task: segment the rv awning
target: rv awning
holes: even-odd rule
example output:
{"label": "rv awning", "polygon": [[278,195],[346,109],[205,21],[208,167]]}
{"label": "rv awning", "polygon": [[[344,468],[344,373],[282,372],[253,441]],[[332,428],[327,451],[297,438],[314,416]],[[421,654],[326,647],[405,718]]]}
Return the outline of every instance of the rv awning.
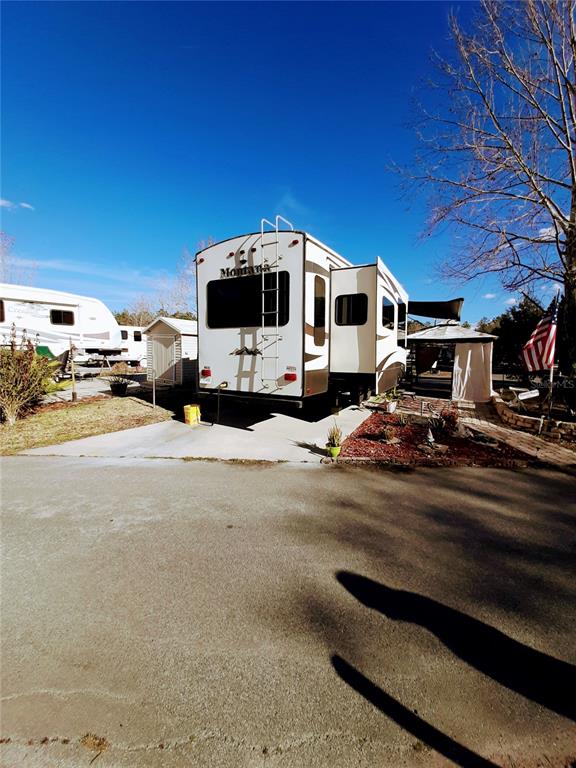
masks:
{"label": "rv awning", "polygon": [[409,301],[408,306],[408,315],[413,316],[420,316],[435,319],[452,320],[460,321],[462,307],[464,300],[462,297],[447,301]]}

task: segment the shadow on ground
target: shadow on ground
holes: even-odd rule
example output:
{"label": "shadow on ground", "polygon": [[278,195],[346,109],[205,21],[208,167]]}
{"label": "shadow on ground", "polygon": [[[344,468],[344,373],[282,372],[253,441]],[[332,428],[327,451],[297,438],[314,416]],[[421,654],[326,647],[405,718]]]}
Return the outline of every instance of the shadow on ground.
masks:
{"label": "shadow on ground", "polygon": [[[492,764],[478,753],[501,738],[519,744],[533,733],[566,740],[576,716],[575,622],[576,618],[576,484],[570,474],[549,470],[419,469],[406,476],[348,467],[335,467],[320,477],[318,491],[326,497],[328,512],[317,512],[307,501],[304,490],[294,489],[294,512],[281,524],[299,545],[314,546],[321,541],[340,557],[341,569],[330,568],[319,590],[318,575],[313,587],[285,597],[292,610],[290,622],[284,617],[283,633],[303,628],[325,648],[333,669],[348,686],[405,730],[457,765],[486,768]],[[436,722],[433,726],[405,704],[422,701]],[[354,483],[339,481],[354,472]]]}
{"label": "shadow on ground", "polygon": [[[305,402],[302,408],[298,408],[295,404],[276,401],[252,401],[231,400],[229,396],[222,395],[219,404],[217,395],[199,397],[194,390],[183,387],[167,389],[158,389],[156,393],[156,404],[174,413],[173,420],[184,422],[184,406],[190,404],[200,404],[202,421],[239,429],[250,430],[254,425],[273,418],[275,414],[283,414],[308,423],[314,423],[323,419],[331,413],[330,402],[324,398],[316,398]],[[148,402],[152,402],[152,392],[148,387],[129,393]]]}
{"label": "shadow on ground", "polygon": [[391,619],[420,625],[432,633],[459,658],[498,683],[559,714],[576,721],[576,667],[532,648],[509,637],[497,629],[462,612],[419,594],[403,590],[393,589],[368,578],[342,570],[335,575],[341,585],[361,603]]}
{"label": "shadow on ground", "polygon": [[467,768],[498,768],[495,764],[483,758],[476,753],[462,745],[422,719],[376,685],[338,655],[334,655],[331,660],[333,668],[341,679],[354,690],[402,728],[433,749],[457,765]]}

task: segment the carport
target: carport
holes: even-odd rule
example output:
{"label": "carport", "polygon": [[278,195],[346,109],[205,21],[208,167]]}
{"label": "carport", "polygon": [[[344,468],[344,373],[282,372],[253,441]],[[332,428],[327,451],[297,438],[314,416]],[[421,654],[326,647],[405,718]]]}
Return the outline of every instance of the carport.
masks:
{"label": "carport", "polygon": [[492,392],[492,349],[495,336],[464,327],[456,323],[447,323],[430,327],[412,334],[408,336],[408,342],[416,347],[416,359],[426,359],[427,370],[438,358],[441,349],[449,345],[454,348],[454,359],[451,384],[451,400],[458,401],[489,402]]}

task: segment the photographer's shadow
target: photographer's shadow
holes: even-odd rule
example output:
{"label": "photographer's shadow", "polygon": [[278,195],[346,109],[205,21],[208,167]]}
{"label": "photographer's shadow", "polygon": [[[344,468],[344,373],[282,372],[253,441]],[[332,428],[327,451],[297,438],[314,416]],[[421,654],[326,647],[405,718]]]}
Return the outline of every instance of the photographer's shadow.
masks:
{"label": "photographer's shadow", "polygon": [[571,720],[576,720],[576,667],[532,648],[509,637],[500,631],[476,619],[427,597],[411,592],[393,589],[370,579],[350,572],[342,571],[337,573],[337,580],[356,598],[367,607],[374,609],[391,619],[418,624],[431,632],[448,648],[462,660],[498,683],[549,709]]}

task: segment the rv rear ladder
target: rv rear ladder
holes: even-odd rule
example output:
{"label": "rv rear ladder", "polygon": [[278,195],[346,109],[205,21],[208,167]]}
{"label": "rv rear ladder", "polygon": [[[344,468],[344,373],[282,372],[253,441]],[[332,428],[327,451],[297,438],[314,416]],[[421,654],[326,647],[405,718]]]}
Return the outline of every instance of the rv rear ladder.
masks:
{"label": "rv rear ladder", "polygon": [[[261,378],[264,389],[276,389],[278,385],[278,377],[279,343],[282,339],[279,330],[279,294],[280,290],[278,269],[281,258],[279,251],[279,229],[280,221],[285,222],[293,230],[293,225],[281,216],[276,216],[275,223],[263,218],[261,222],[261,236],[260,240],[261,252],[261,267],[268,266],[266,273],[262,268],[262,298],[261,311],[262,365]],[[270,263],[264,259],[264,247],[275,245],[275,261]],[[266,296],[269,292],[275,294],[273,310],[266,310]],[[275,276],[275,285],[271,288],[266,287],[266,275]],[[275,239],[264,243],[265,234],[275,235]],[[276,321],[267,326],[267,322],[272,316]],[[265,232],[265,225],[271,226],[274,230]],[[275,361],[267,367],[267,361]],[[270,342],[265,349],[264,342]]]}

